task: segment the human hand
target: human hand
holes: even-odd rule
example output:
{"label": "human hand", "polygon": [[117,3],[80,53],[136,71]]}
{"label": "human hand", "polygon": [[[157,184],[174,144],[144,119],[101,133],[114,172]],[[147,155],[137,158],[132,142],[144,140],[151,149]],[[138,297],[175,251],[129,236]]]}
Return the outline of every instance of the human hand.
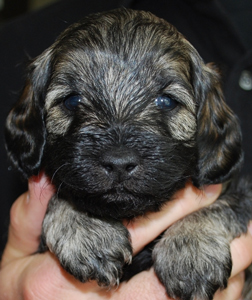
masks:
{"label": "human hand", "polygon": [[[159,282],[152,269],[141,273],[135,276],[130,280],[121,284],[118,288],[108,291],[101,288],[94,282],[84,284],[77,281],[61,268],[56,258],[50,253],[34,254],[38,248],[41,226],[48,202],[53,193],[53,188],[43,174],[40,178],[29,180],[29,192],[20,196],[11,209],[11,221],[8,241],[2,258],[0,276],[0,300],[32,299],[36,300],[79,299],[90,299],[95,300],[109,299],[120,300],[127,299],[142,300],[169,299],[166,295],[163,287]],[[217,185],[206,188],[206,195],[189,184],[184,189],[176,194],[176,199],[168,203],[161,212],[148,214],[146,218],[139,218],[127,225],[132,237],[132,242],[135,254],[178,219],[195,210],[212,203],[217,197],[220,192],[221,187]],[[232,251],[241,255],[234,254],[234,269],[229,289],[217,294],[215,300],[225,299],[232,300],[238,300],[243,283],[243,277],[238,275],[252,259],[249,249],[252,249],[252,237],[248,235],[232,242]]]}

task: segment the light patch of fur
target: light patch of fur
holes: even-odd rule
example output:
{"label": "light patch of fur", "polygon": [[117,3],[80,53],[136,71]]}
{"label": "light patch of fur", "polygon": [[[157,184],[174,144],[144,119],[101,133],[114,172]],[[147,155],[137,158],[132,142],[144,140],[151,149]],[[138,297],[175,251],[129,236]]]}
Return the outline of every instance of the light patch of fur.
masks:
{"label": "light patch of fur", "polygon": [[174,95],[174,98],[178,100],[182,105],[178,112],[170,117],[168,121],[171,132],[174,138],[178,140],[185,141],[192,140],[194,136],[197,129],[196,114],[196,106],[195,101],[192,95],[182,85],[178,84],[171,84],[167,90],[167,94]]}
{"label": "light patch of fur", "polygon": [[45,101],[45,111],[46,109],[47,113],[54,104],[56,99],[64,98],[70,91],[70,90],[67,86],[59,85],[52,88],[51,87],[47,93]]}
{"label": "light patch of fur", "polygon": [[195,100],[193,96],[192,91],[188,91],[182,84],[174,83],[176,84],[172,83],[165,91],[168,95],[173,95],[175,99],[179,99],[177,100],[182,103],[191,113],[195,114],[196,112],[196,105]]}
{"label": "light patch of fur", "polygon": [[71,118],[64,113],[60,108],[56,106],[50,109],[49,110],[46,121],[46,126],[48,133],[52,133],[55,136],[64,136],[64,135],[71,124]]}
{"label": "light patch of fur", "polygon": [[186,141],[191,140],[192,140],[195,135],[197,124],[194,115],[184,108],[181,108],[179,112],[175,115],[171,117],[169,121],[169,125],[171,132],[171,133],[176,140]]}

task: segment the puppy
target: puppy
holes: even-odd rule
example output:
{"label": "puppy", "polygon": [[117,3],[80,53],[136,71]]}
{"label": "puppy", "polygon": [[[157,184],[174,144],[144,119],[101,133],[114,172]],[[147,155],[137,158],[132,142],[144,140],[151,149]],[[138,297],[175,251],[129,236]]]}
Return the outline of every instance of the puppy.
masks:
{"label": "puppy", "polygon": [[[43,226],[41,251],[48,249],[56,255],[64,269],[81,281],[96,280],[101,286],[112,286],[153,264],[157,275],[171,297],[182,299],[212,299],[217,289],[226,287],[232,265],[229,245],[231,240],[245,232],[252,215],[251,188],[247,181],[233,181],[240,168],[242,160],[241,133],[236,117],[224,101],[218,73],[211,65],[205,65],[196,50],[172,25],[148,12],[119,9],[113,11],[91,15],[65,30],[52,46],[29,64],[27,76],[27,81],[21,97],[8,116],[6,126],[6,146],[10,159],[26,179],[42,170],[50,177],[57,190],[49,203]],[[132,261],[132,250],[129,233],[122,223],[122,219],[131,219],[150,211],[156,211],[189,181],[198,187],[208,184],[225,183],[222,195],[214,204],[190,215],[171,226],[156,242],[133,259],[133,263],[126,269],[123,277],[123,268]]]}

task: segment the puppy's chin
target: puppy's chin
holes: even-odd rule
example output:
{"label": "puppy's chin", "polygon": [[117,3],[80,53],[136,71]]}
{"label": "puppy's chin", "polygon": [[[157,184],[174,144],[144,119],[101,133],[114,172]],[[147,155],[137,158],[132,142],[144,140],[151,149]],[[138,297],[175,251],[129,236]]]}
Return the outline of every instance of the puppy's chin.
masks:
{"label": "puppy's chin", "polygon": [[77,191],[73,198],[73,190],[69,191],[65,190],[59,191],[59,197],[67,200],[73,204],[76,209],[86,211],[92,214],[102,217],[111,217],[115,219],[131,219],[138,216],[143,215],[147,212],[154,211],[159,211],[164,203],[169,199],[171,200],[175,192],[184,187],[185,182],[181,181],[178,183],[161,195],[143,194],[133,194],[133,193],[119,188],[110,190],[106,192],[102,193],[90,194],[84,192]]}

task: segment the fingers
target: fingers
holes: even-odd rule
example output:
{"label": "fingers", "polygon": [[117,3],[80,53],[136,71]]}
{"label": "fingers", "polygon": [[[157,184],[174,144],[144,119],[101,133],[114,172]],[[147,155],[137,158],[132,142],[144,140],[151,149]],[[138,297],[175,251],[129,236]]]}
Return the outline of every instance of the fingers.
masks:
{"label": "fingers", "polygon": [[217,199],[221,192],[222,187],[220,184],[216,185],[206,186],[203,190],[199,190],[190,183],[187,183],[186,187],[182,190],[176,193],[173,200],[167,202],[160,212],[153,213],[149,213],[146,217],[137,218],[133,221],[126,225],[131,235],[134,252],[135,255],[138,252],[146,245],[153,240],[166,229],[172,224],[181,218],[202,207],[207,206],[214,202]]}
{"label": "fingers", "polygon": [[228,286],[225,290],[217,292],[213,300],[236,300],[240,299],[244,283],[245,278],[244,277],[244,271],[252,262],[252,223],[250,223],[248,227],[248,233],[241,236],[241,237],[234,239],[231,243],[231,252],[233,264],[232,272],[231,277],[228,282]]}
{"label": "fingers", "polygon": [[213,300],[236,300],[240,299],[245,279],[244,272],[242,272],[229,279],[228,283],[228,287],[224,290],[222,291],[218,291],[215,295]]}
{"label": "fingers", "polygon": [[48,202],[53,193],[53,188],[43,173],[40,177],[29,179],[29,191],[20,196],[14,203],[11,209],[11,217],[9,229],[8,243],[7,244],[2,259],[2,266],[13,259],[25,256],[35,252],[38,248],[42,223],[46,210]]}
{"label": "fingers", "polygon": [[136,275],[130,280],[126,283],[125,281],[120,285],[118,290],[114,290],[111,294],[109,299],[114,300],[118,299],[123,300],[162,300],[173,300],[167,296],[164,286],[160,282],[152,269],[148,270],[150,271],[145,271],[140,273]]}
{"label": "fingers", "polygon": [[248,227],[248,232],[240,237],[235,239],[231,242],[231,250],[233,265],[232,272],[231,276],[234,276],[238,274],[249,266],[252,262],[252,223],[251,221]]}
{"label": "fingers", "polygon": [[[48,252],[41,254],[37,254],[29,257],[29,262],[25,268],[21,266],[23,269],[19,277],[19,282],[22,287],[22,293],[25,297],[21,299],[32,299],[47,300],[51,299],[56,300],[67,299],[97,299],[92,297],[88,298],[88,295],[94,293],[98,286],[95,282],[82,284],[65,271],[61,267],[55,256]],[[19,262],[21,265],[21,258]],[[87,298],[85,296],[87,293]]]}

